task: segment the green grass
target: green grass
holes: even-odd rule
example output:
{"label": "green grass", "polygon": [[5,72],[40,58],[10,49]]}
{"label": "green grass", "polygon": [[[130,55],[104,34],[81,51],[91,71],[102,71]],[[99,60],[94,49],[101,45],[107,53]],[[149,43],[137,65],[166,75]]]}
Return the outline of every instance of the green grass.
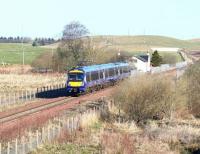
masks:
{"label": "green grass", "polygon": [[149,47],[175,47],[189,49],[189,50],[194,49],[200,49],[200,42],[193,42],[189,40],[182,40],[169,37],[160,36],[146,35],[141,35],[137,36],[96,36],[92,37],[94,42],[97,44],[99,44],[103,47],[107,49],[113,49],[117,50],[119,49],[122,51],[145,51],[149,49],[151,48]]}
{"label": "green grass", "polygon": [[[176,47],[188,49],[190,50],[195,49],[200,49],[200,42],[192,41],[188,40],[181,40],[173,38],[161,36],[154,36],[148,35],[142,36],[143,35],[139,36],[92,36],[94,44],[101,47],[102,49],[110,51],[124,51],[128,52],[133,55],[135,55],[141,53],[146,53],[146,51],[150,51],[151,46],[152,47]],[[22,46],[21,44],[13,43],[0,43],[0,63],[5,62],[3,63],[16,64],[22,64]],[[55,48],[59,45],[56,42],[55,46],[53,45],[41,47],[34,47],[33,48],[31,44],[24,44],[25,60],[25,64],[31,64],[38,56],[47,51],[51,51],[52,46],[53,47]],[[177,58],[177,61],[181,61],[181,59],[180,55],[176,54],[174,54]],[[167,53],[167,54],[172,54],[174,53]],[[166,54],[166,53],[159,53],[162,54]]]}
{"label": "green grass", "polygon": [[[22,50],[22,45],[17,43],[0,43],[0,63],[5,62],[3,63],[16,64],[22,64],[23,57]],[[33,48],[31,44],[24,44],[24,48],[25,64],[31,64],[33,60],[39,56],[41,54],[49,50],[48,48],[34,47]]]}

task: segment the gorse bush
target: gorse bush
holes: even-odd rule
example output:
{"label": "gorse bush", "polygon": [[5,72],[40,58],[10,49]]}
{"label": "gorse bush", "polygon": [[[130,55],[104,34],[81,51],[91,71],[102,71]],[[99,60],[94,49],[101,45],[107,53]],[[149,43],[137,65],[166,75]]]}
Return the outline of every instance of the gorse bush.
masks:
{"label": "gorse bush", "polygon": [[142,76],[135,79],[130,79],[121,83],[120,85],[114,93],[114,97],[116,105],[121,109],[122,109],[129,119],[134,120],[138,123],[149,119],[160,119],[164,117],[165,116],[169,116],[171,112],[173,95],[173,85],[172,81],[167,79],[163,79],[163,77],[148,76],[144,75],[146,76]]}

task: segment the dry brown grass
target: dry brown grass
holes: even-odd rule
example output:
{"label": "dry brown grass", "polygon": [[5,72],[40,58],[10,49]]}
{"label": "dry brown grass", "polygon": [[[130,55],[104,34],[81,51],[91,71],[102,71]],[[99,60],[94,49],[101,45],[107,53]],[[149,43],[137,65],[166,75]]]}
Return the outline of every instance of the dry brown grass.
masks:
{"label": "dry brown grass", "polygon": [[93,111],[91,109],[91,112],[87,113],[82,115],[80,121],[80,126],[83,128],[88,128],[94,124],[99,122],[99,115]]}
{"label": "dry brown grass", "polygon": [[21,91],[22,90],[36,90],[36,88],[41,87],[52,85],[62,84],[65,83],[66,79],[65,80],[65,75],[60,74],[54,75],[52,74],[48,75],[44,75],[34,74],[36,75],[30,74],[25,74],[21,75],[15,74],[0,74],[0,82],[1,80],[0,87],[0,94],[4,93]]}
{"label": "dry brown grass", "polygon": [[195,148],[199,148],[200,128],[199,126],[200,122],[199,120],[175,120],[173,121],[169,121],[165,123],[161,124],[158,125],[157,122],[153,121],[152,121],[147,125],[145,131],[144,129],[144,134],[146,134],[151,140],[156,141],[157,141],[168,144],[172,150],[179,151],[184,151],[184,149],[188,149],[195,150]]}

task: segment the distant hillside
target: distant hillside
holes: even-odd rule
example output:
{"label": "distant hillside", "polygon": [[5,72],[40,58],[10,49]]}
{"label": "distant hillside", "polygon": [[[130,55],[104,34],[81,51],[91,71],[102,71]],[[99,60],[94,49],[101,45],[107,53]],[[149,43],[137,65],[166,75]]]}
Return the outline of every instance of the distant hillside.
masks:
{"label": "distant hillside", "polygon": [[161,36],[154,36],[148,35],[142,36],[144,35],[141,35],[137,36],[92,36],[94,43],[106,48],[111,49],[118,49],[128,51],[141,51],[149,49],[151,47],[176,47],[190,49],[200,49],[200,42],[194,42],[185,40],[181,40],[173,38]]}
{"label": "distant hillside", "polygon": [[[151,47],[176,47],[188,49],[200,49],[200,38],[199,41],[186,40],[182,40],[174,38],[162,36],[144,35],[139,35],[137,36],[93,36],[91,37],[95,45],[105,49],[108,50],[112,50],[131,51],[145,51]],[[49,48],[55,48],[57,47],[59,43],[56,43],[56,44],[48,46],[45,47]]]}
{"label": "distant hillside", "polygon": [[196,38],[196,39],[187,40],[190,42],[196,43],[200,43],[200,38]]}

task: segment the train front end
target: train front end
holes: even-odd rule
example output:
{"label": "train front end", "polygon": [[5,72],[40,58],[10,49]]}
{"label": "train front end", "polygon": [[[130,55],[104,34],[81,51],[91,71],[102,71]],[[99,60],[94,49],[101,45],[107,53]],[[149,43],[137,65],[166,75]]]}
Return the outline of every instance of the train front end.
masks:
{"label": "train front end", "polygon": [[77,69],[72,69],[74,70],[70,70],[68,73],[67,85],[67,92],[72,94],[76,94],[85,92],[85,76],[84,71]]}

